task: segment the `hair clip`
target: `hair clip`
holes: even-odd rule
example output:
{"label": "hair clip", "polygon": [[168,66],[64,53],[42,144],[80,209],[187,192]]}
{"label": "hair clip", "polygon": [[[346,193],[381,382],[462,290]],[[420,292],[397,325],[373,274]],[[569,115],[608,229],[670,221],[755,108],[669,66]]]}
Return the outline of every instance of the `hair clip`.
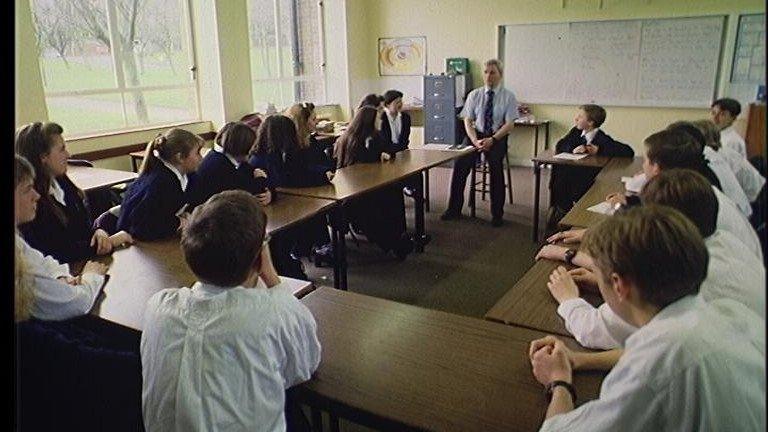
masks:
{"label": "hair clip", "polygon": [[152,153],[155,157],[160,158],[160,154],[159,154],[158,150],[154,149],[153,148]]}

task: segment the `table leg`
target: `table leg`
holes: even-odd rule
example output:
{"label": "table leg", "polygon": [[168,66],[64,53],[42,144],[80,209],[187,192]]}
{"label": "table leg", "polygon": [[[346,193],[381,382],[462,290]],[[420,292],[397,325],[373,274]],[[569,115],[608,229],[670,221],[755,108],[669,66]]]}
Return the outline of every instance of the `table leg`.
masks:
{"label": "table leg", "polygon": [[336,415],[332,414],[329,414],[329,427],[331,431],[332,432],[339,432],[340,430],[339,423],[339,419]]}
{"label": "table leg", "polygon": [[538,241],[539,217],[540,195],[540,179],[541,163],[534,161],[535,184],[534,199],[533,225],[533,229],[532,238],[534,243]]}
{"label": "table leg", "polygon": [[133,172],[138,172],[138,168],[137,159],[135,156],[129,156],[131,157],[131,161]]}
{"label": "table leg", "polygon": [[544,147],[543,147],[545,150],[549,148],[549,134],[550,130],[549,123],[550,122],[545,123],[545,138]]}
{"label": "table leg", "polygon": [[334,287],[343,290],[347,290],[347,276],[346,247],[344,233],[344,229],[346,225],[346,219],[344,214],[343,205],[339,205],[332,213],[332,245],[335,259],[334,268]]}
{"label": "table leg", "polygon": [[534,126],[534,157],[536,157],[538,152],[539,129],[539,126]]}
{"label": "table leg", "polygon": [[[419,179],[419,181],[415,182],[416,186],[414,193],[415,211],[415,229],[416,233],[415,242],[415,248],[416,252],[424,252],[424,246],[428,240],[427,236],[425,233],[425,219],[424,204],[425,206],[423,183],[423,179]],[[424,176],[421,172],[417,175]]]}
{"label": "table leg", "polygon": [[429,173],[429,169],[426,169],[424,175],[424,191],[425,205],[424,207],[426,212],[430,212],[430,196]]}
{"label": "table leg", "polygon": [[315,408],[310,408],[311,416],[311,426],[313,431],[318,432],[322,432],[323,428],[322,419],[322,414],[319,410]]}

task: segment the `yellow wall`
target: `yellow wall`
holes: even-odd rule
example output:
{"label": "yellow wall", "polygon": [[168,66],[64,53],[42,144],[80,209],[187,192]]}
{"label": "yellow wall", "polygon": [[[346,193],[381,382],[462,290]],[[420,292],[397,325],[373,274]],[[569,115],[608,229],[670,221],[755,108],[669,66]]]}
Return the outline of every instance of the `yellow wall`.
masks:
{"label": "yellow wall", "polygon": [[15,0],[15,96],[16,101],[15,118],[16,126],[42,119],[47,119],[48,115],[43,92],[41,75],[37,60],[38,56],[32,19],[30,4],[29,0]]}
{"label": "yellow wall", "polygon": [[[493,0],[351,0],[348,9],[350,23],[348,30],[350,60],[350,98],[353,104],[366,93],[373,91],[381,93],[394,85],[412,92],[421,92],[420,77],[379,77],[376,51],[378,37],[415,36],[427,36],[427,73],[444,72],[444,59],[448,57],[468,57],[471,62],[474,84],[481,83],[481,65],[484,60],[498,56],[498,26],[511,24],[620,19],[651,18],[721,14],[729,14],[729,24],[726,35],[726,54],[723,61],[723,71],[730,69],[729,53],[735,40],[735,19],[739,13],[765,12],[764,2],[757,0]],[[632,145],[636,150],[641,148],[643,138],[675,120],[696,119],[708,116],[708,109],[685,109],[618,107],[608,107],[608,119],[603,128],[616,138]],[[533,105],[532,112],[538,118],[553,119],[551,143],[570,128],[576,107],[564,105]],[[517,161],[528,159],[532,153],[530,129],[513,131],[510,154]],[[722,77],[719,87],[723,87],[727,77]]]}

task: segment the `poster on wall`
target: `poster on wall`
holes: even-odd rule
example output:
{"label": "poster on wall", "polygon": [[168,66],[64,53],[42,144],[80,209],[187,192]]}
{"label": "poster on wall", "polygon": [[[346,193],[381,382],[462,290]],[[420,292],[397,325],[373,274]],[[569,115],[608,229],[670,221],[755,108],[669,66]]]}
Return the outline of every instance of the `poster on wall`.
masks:
{"label": "poster on wall", "polygon": [[379,76],[401,76],[424,75],[426,72],[426,37],[419,36],[417,37],[383,38],[378,38]]}

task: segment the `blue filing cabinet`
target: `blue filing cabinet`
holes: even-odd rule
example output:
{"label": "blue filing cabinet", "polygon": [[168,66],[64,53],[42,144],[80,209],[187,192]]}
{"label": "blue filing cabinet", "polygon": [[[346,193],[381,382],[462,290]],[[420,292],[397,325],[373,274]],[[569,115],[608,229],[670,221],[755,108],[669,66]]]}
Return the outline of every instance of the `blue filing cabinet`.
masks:
{"label": "blue filing cabinet", "polygon": [[460,143],[459,139],[456,103],[456,78],[452,75],[426,75],[424,79],[424,96],[425,134],[424,143],[455,144]]}

